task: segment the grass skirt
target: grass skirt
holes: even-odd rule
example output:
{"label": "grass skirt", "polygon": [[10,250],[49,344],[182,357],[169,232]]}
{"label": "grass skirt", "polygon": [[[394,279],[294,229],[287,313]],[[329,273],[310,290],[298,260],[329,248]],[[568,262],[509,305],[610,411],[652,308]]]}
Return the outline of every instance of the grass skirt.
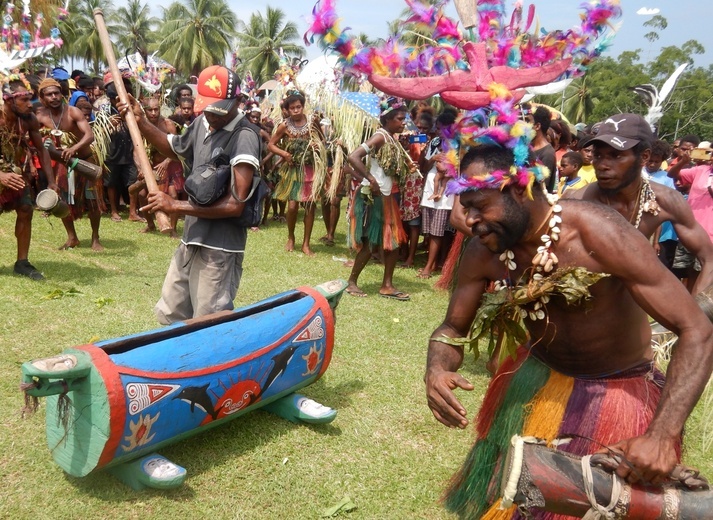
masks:
{"label": "grass skirt", "polygon": [[279,180],[276,186],[273,198],[280,201],[290,201],[307,202],[311,201],[312,191],[312,185],[314,177],[314,168],[311,164],[302,166],[288,166],[284,167],[279,170]]}
{"label": "grass skirt", "polygon": [[[477,418],[477,439],[462,468],[453,478],[444,498],[445,506],[461,518],[476,519],[522,519],[514,506],[507,510],[500,510],[500,489],[504,460],[513,434],[532,436],[550,441],[560,437],[575,436],[568,444],[561,445],[557,448],[580,456],[593,453],[606,445],[643,434],[654,416],[665,377],[649,363],[610,377],[598,379],[578,379],[558,373],[541,362],[524,349],[520,349],[517,359],[507,358],[490,384]],[[534,517],[541,519],[561,519],[570,517],[541,512]]]}
{"label": "grass skirt", "polygon": [[352,249],[359,250],[362,246],[365,238],[370,246],[380,246],[386,251],[393,251],[406,242],[407,238],[401,224],[401,218],[398,203],[392,195],[375,197],[372,203],[361,192],[359,186],[352,191],[348,214],[349,232],[347,238],[347,245]]}

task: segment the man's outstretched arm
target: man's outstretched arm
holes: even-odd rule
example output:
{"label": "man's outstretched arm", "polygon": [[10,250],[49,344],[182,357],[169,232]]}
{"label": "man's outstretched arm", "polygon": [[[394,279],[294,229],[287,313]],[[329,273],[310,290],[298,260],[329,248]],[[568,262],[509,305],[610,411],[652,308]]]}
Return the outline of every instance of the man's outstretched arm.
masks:
{"label": "man's outstretched arm", "polygon": [[668,476],[677,463],[676,448],[680,441],[685,423],[709,380],[713,366],[713,326],[684,287],[656,257],[647,239],[622,219],[599,220],[582,232],[583,242],[603,272],[611,273],[623,282],[634,299],[647,313],[679,336],[679,343],[672,355],[667,372],[667,378],[657,410],[646,432],[639,437],[625,440],[609,448],[620,449],[635,471],[623,461],[616,473],[634,483],[639,477],[648,482],[659,483]]}

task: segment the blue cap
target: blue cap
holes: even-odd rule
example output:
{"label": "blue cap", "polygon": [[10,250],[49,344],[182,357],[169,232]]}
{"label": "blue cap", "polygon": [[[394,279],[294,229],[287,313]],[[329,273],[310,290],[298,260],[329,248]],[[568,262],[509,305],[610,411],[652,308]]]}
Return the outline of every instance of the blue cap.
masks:
{"label": "blue cap", "polygon": [[52,76],[56,81],[68,80],[70,79],[70,75],[68,71],[62,67],[57,67],[52,70]]}

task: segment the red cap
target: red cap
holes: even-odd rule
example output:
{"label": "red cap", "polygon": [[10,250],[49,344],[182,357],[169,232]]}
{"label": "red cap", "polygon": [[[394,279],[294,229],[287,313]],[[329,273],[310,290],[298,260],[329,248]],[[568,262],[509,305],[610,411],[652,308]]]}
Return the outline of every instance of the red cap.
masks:
{"label": "red cap", "polygon": [[222,66],[214,65],[203,70],[198,77],[197,88],[197,95],[194,106],[194,113],[208,112],[220,115],[226,115],[234,105],[240,93],[240,80],[237,74]]}

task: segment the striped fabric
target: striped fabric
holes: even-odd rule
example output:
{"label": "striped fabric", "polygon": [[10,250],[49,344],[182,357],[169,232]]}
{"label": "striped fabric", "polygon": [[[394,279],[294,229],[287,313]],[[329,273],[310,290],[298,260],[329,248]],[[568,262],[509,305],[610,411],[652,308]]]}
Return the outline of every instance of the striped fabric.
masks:
{"label": "striped fabric", "polygon": [[396,250],[400,245],[405,243],[407,238],[401,224],[401,217],[398,203],[393,195],[373,197],[373,202],[367,200],[359,188],[351,190],[350,203],[348,212],[349,232],[347,238],[347,246],[358,251],[362,246],[364,238],[370,246],[381,246],[386,251]]}
{"label": "striped fabric", "polygon": [[[545,365],[526,350],[521,348],[515,361],[508,357],[490,383],[477,419],[477,439],[462,468],[453,478],[444,500],[446,507],[461,518],[474,519],[518,519],[522,518],[515,508],[500,510],[500,486],[503,470],[502,466],[512,435],[532,436],[550,441],[562,437],[573,436],[573,441],[557,448],[580,456],[592,453],[607,445],[644,433],[654,414],[664,381],[664,375],[648,363],[611,377],[598,379],[577,379],[558,373]],[[541,512],[534,517],[541,519],[564,519],[570,517]]]}

